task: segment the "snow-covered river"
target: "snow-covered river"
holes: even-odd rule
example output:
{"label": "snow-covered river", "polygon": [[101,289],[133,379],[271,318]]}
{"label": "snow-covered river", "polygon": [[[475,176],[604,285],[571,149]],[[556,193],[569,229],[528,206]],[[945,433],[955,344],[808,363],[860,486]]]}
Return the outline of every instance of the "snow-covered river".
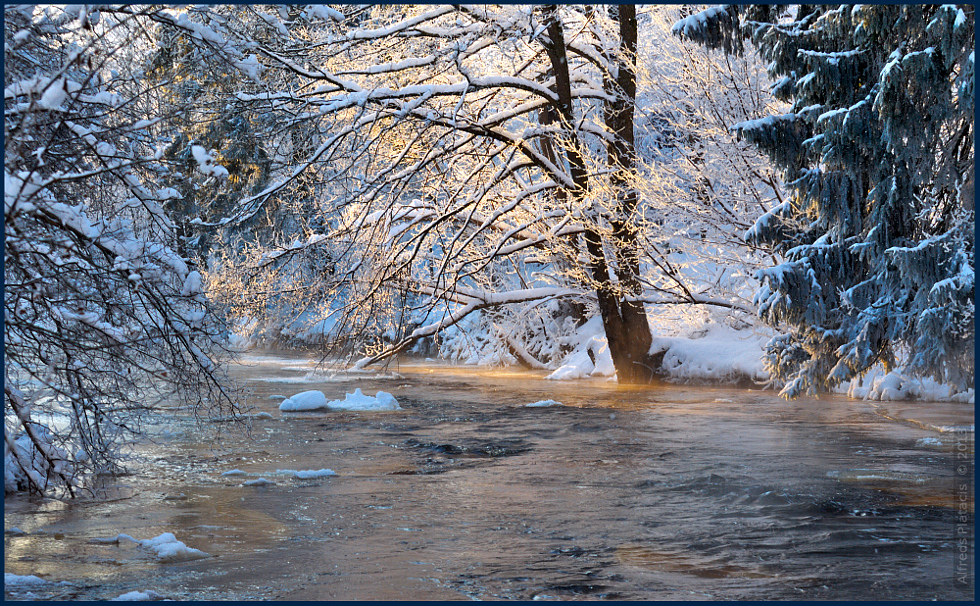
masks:
{"label": "snow-covered river", "polygon": [[[973,538],[973,406],[947,403],[864,403],[833,397],[787,402],[766,391],[677,386],[626,388],[604,381],[553,382],[538,374],[418,364],[389,369],[399,374],[330,381],[306,377],[313,361],[299,355],[250,355],[234,371],[250,385],[256,413],[250,440],[235,433],[205,440],[188,420],[150,428],[157,440],[139,447],[148,458],[134,474],[111,481],[106,498],[68,503],[11,498],[5,500],[5,573],[40,576],[47,584],[6,583],[7,598],[109,599],[131,591],[150,591],[174,599],[785,599],[973,599],[972,561],[960,560],[961,538]],[[281,397],[314,388],[338,399],[356,388],[393,393],[402,411],[280,413]],[[127,540],[107,541],[123,532],[141,541],[167,533],[210,558],[161,563],[161,553]],[[300,480],[287,470],[334,470],[337,475]],[[558,400],[563,406],[524,407],[544,398]],[[263,477],[275,484],[242,485]]]}

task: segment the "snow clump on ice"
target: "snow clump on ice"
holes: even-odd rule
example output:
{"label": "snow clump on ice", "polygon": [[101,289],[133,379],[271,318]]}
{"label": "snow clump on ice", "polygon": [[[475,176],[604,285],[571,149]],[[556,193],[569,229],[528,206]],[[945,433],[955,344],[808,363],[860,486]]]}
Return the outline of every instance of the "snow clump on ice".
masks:
{"label": "snow clump on ice", "polygon": [[131,591],[120,595],[110,600],[111,601],[154,601],[163,599],[162,595],[152,590],[147,590],[145,591]]}
{"label": "snow clump on ice", "polygon": [[377,392],[376,396],[369,396],[362,393],[361,389],[357,388],[352,394],[348,393],[343,400],[328,401],[322,391],[314,390],[299,393],[283,401],[280,405],[280,410],[288,412],[317,410],[321,409],[338,410],[372,411],[385,410],[400,410],[401,408],[392,394],[382,391]]}
{"label": "snow clump on ice", "polygon": [[322,391],[316,390],[312,390],[299,393],[287,398],[281,403],[279,407],[281,411],[302,411],[323,409],[327,407],[327,400]]}
{"label": "snow clump on ice", "polygon": [[523,405],[525,407],[544,407],[559,406],[563,406],[563,403],[551,399],[543,400]]}
{"label": "snow clump on ice", "polygon": [[210,555],[200,550],[189,547],[182,542],[176,539],[175,535],[171,533],[164,533],[154,538],[138,541],[140,546],[156,554],[157,559],[163,562],[181,562],[195,560],[210,557]]}
{"label": "snow clump on ice", "polygon": [[88,543],[101,544],[118,543],[123,539],[134,543],[154,554],[160,562],[184,562],[211,557],[209,554],[197,549],[189,547],[181,541],[177,540],[174,534],[167,532],[150,539],[140,540],[122,532],[111,538],[93,538]]}

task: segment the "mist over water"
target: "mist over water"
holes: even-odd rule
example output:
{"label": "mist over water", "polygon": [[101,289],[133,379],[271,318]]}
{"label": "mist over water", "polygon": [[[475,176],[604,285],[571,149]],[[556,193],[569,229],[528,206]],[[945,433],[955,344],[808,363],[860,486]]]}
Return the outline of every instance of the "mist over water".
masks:
{"label": "mist over water", "polygon": [[[770,391],[668,385],[631,389],[604,380],[555,382],[533,373],[415,363],[389,367],[379,378],[333,376],[318,383],[309,358],[290,354],[250,355],[234,371],[252,390],[250,405],[273,416],[253,419],[251,440],[232,432],[217,440],[204,440],[188,418],[151,428],[156,438],[138,449],[145,459],[127,476],[108,481],[104,498],[68,503],[7,498],[4,528],[18,527],[25,535],[5,534],[5,572],[71,583],[34,589],[34,597],[104,599],[142,588],[178,599],[932,599],[973,599],[973,579],[956,581],[957,538],[973,535],[972,479],[958,471],[957,448],[973,457],[973,432],[957,431],[973,424],[972,405],[947,403],[864,403],[833,397],[785,402]],[[392,392],[403,411],[280,413],[276,396],[317,388],[334,400],[355,389]],[[135,545],[91,543],[123,532],[143,540],[166,532],[213,557],[163,565]],[[288,470],[336,470],[337,476],[301,480]],[[524,407],[550,398],[564,406]],[[242,486],[259,477],[276,484]],[[221,476],[236,468],[246,475]]]}

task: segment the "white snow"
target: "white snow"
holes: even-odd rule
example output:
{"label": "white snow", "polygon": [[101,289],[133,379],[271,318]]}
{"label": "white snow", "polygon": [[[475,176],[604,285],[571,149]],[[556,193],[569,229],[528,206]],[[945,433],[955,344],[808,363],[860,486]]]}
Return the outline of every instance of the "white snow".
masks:
{"label": "white snow", "polygon": [[5,573],[5,578],[4,583],[5,589],[17,588],[34,587],[52,584],[52,582],[33,575],[20,575],[9,573]]}
{"label": "white snow", "polygon": [[[651,352],[664,352],[663,368],[670,380],[679,382],[698,381],[723,381],[744,378],[760,381],[766,380],[768,375],[763,366],[762,359],[764,347],[770,336],[749,330],[735,330],[723,324],[711,323],[708,328],[688,336],[654,337]],[[599,376],[613,376],[615,371],[600,319],[596,316],[580,328],[577,333],[578,343],[571,353],[565,358],[561,366],[546,378],[554,380],[565,380]]]}
{"label": "white snow", "polygon": [[768,378],[762,359],[764,347],[770,336],[748,330],[738,331],[724,325],[712,324],[704,335],[697,338],[679,337],[666,337],[654,338],[651,351],[666,351],[663,360],[663,368],[672,380],[683,382],[692,381],[724,381],[742,378],[763,381]]}
{"label": "white snow", "polygon": [[919,447],[940,447],[944,444],[940,439],[933,437],[924,437],[926,438],[921,438],[916,441],[915,445]]}
{"label": "white snow", "polygon": [[616,373],[603,329],[601,318],[597,316],[591,319],[578,329],[574,338],[577,342],[571,353],[564,359],[563,364],[546,378],[552,380],[566,380],[582,378],[593,376],[611,376]]}
{"label": "white snow", "polygon": [[202,281],[202,275],[196,270],[188,273],[181,290],[181,296],[187,297],[196,295],[203,292]]}
{"label": "white snow", "polygon": [[65,88],[65,81],[62,79],[56,82],[51,82],[38,101],[39,105],[47,109],[58,109],[63,103],[67,97],[67,92]]}
{"label": "white snow", "polygon": [[544,407],[559,406],[563,406],[563,403],[551,399],[543,400],[523,405],[525,407]]}
{"label": "white snow", "polygon": [[181,541],[177,540],[174,534],[167,532],[150,539],[141,540],[124,533],[119,533],[115,537],[101,538],[92,538],[88,542],[94,544],[116,544],[124,540],[134,543],[154,554],[160,562],[183,562],[212,557],[201,550],[189,547]]}
{"label": "white snow", "polygon": [[881,365],[876,365],[862,377],[853,380],[834,389],[838,393],[845,393],[852,398],[877,401],[896,400],[954,401],[968,403],[974,402],[974,389],[957,392],[948,385],[941,384],[930,378],[920,378],[906,375],[899,368],[886,373]]}
{"label": "white snow", "polygon": [[131,591],[120,595],[110,600],[111,601],[143,601],[160,600],[164,597],[162,595],[152,590],[148,590],[144,591]]}
{"label": "white snow", "polygon": [[343,401],[337,400],[328,403],[329,408],[339,410],[399,410],[401,409],[397,401],[392,394],[382,391],[378,391],[376,396],[368,396],[362,393],[360,388],[356,388],[353,394],[348,393]]}
{"label": "white snow", "polygon": [[238,469],[233,469],[222,473],[221,476],[225,477],[228,476],[242,476],[247,475],[245,471]]}
{"label": "white snow", "polygon": [[192,155],[197,164],[200,171],[208,175],[214,176],[218,178],[225,178],[229,176],[227,169],[220,165],[216,164],[212,156],[204,147],[194,144],[191,148]]}
{"label": "white snow", "polygon": [[356,388],[354,393],[348,393],[343,400],[328,401],[322,391],[314,390],[299,393],[283,401],[280,405],[280,411],[304,411],[324,409],[333,410],[377,411],[384,410],[400,410],[401,408],[392,394],[379,390],[375,396],[370,396],[363,394],[360,388]]}
{"label": "white snow", "polygon": [[716,18],[718,14],[724,13],[728,8],[723,5],[709,8],[705,10],[682,19],[676,22],[672,27],[672,33],[684,36],[690,38],[697,35],[706,27],[709,20]]}
{"label": "white snow", "polygon": [[200,550],[189,547],[182,542],[176,539],[175,535],[171,533],[163,533],[154,538],[138,541],[140,546],[154,553],[160,562],[179,562],[190,561],[210,557],[210,555]]}
{"label": "white snow", "polygon": [[327,408],[327,400],[322,391],[316,390],[311,390],[296,394],[284,400],[279,407],[281,411],[302,411],[315,410]]}

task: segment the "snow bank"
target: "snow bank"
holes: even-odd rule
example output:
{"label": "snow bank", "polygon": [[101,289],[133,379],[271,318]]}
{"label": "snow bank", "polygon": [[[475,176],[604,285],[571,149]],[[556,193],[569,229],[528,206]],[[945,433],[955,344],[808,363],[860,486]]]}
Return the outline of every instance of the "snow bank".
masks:
{"label": "snow bank", "polygon": [[323,392],[315,390],[299,393],[283,401],[279,410],[288,412],[299,411],[305,411],[322,409],[335,410],[375,411],[386,410],[397,410],[401,409],[396,399],[389,393],[382,391],[378,391],[375,397],[363,394],[360,388],[356,388],[354,393],[347,393],[344,400],[327,401]]}
{"label": "snow bank", "polygon": [[574,348],[566,357],[560,367],[545,378],[552,380],[567,380],[583,378],[593,376],[611,376],[615,374],[615,368],[609,350],[602,323],[601,318],[595,316],[579,328],[573,339]]}
{"label": "snow bank", "polygon": [[122,594],[117,597],[111,599],[110,601],[141,601],[162,600],[164,596],[152,590],[148,590],[144,591],[132,591]]}
{"label": "snow bank", "polygon": [[[762,357],[769,335],[747,330],[735,330],[723,324],[711,324],[708,329],[695,332],[695,336],[655,337],[652,343],[651,352],[664,352],[662,369],[667,375],[668,380],[679,382],[698,381],[716,382],[733,381],[746,378],[756,381],[764,381],[769,377],[763,366]],[[600,319],[596,317],[581,327],[578,333],[579,342],[560,367],[546,378],[554,380],[566,380],[598,376],[613,376],[615,371]]]}
{"label": "snow bank", "polygon": [[401,408],[392,394],[382,391],[378,391],[376,396],[368,396],[362,393],[358,387],[353,394],[348,393],[343,401],[336,400],[328,403],[328,408],[339,410],[400,410]]}
{"label": "snow bank", "polygon": [[670,380],[680,382],[698,381],[717,382],[735,381],[746,378],[755,381],[764,381],[768,379],[768,374],[763,365],[762,356],[769,336],[749,330],[738,331],[721,324],[712,324],[703,335],[696,338],[684,337],[664,337],[654,338],[650,352],[664,352],[662,368]]}
{"label": "snow bank", "polygon": [[956,402],[971,403],[975,401],[974,389],[968,389],[963,392],[957,392],[947,385],[941,384],[930,378],[918,378],[904,374],[900,368],[886,373],[882,365],[877,365],[862,377],[854,379],[847,384],[840,385],[835,391],[839,393],[844,393],[853,398],[878,401],[897,400],[955,401]]}
{"label": "snow bank", "polygon": [[563,403],[553,400],[549,399],[547,400],[543,400],[523,405],[525,407],[544,407],[559,406],[563,406]]}
{"label": "snow bank", "polygon": [[220,475],[224,477],[229,476],[242,476],[247,475],[245,471],[238,469],[231,469],[233,470],[225,471]]}

